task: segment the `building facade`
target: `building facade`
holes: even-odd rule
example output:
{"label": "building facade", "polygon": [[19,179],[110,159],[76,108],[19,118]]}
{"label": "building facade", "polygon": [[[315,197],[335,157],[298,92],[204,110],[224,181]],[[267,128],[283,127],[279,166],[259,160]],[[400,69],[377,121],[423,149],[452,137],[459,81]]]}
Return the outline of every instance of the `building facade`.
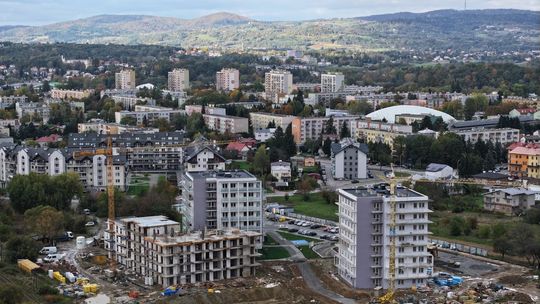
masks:
{"label": "building facade", "polygon": [[136,82],[135,71],[130,69],[125,69],[115,74],[115,88],[118,90],[135,90],[136,86]]}
{"label": "building facade", "polygon": [[484,210],[492,212],[496,212],[511,216],[514,215],[520,215],[525,211],[535,205],[535,196],[536,192],[525,189],[517,188],[506,188],[504,189],[495,189],[484,194]]}
{"label": "building facade", "polygon": [[220,71],[216,72],[216,90],[228,92],[240,88],[239,70],[230,68],[226,69],[225,68]]}
{"label": "building facade", "polygon": [[273,102],[277,102],[280,96],[292,93],[293,87],[293,78],[292,74],[288,71],[282,70],[272,70],[272,71],[265,73],[265,94],[267,99]]}
{"label": "building facade", "polygon": [[509,175],[518,178],[540,178],[540,147],[535,144],[530,144],[526,146],[518,146],[513,149],[509,150],[508,155],[508,167]]}
{"label": "building facade", "polygon": [[56,99],[80,99],[88,97],[95,91],[91,90],[69,90],[55,89],[50,90],[51,98]]}
{"label": "building facade", "polygon": [[351,115],[351,116],[320,117],[310,117],[306,118],[294,117],[292,124],[292,132],[294,139],[297,144],[303,144],[307,139],[316,140],[322,135],[328,121],[331,119],[333,120],[333,125],[338,134],[344,123],[349,126],[349,131],[350,129],[351,123],[359,119],[359,116],[355,116]]}
{"label": "building facade", "polygon": [[249,118],[240,117],[225,115],[203,114],[203,118],[207,127],[211,130],[218,131],[222,133],[245,133],[249,132]]}
{"label": "building facade", "polygon": [[349,138],[345,138],[339,143],[332,143],[331,148],[332,169],[332,173],[335,179],[363,179],[367,178],[367,167],[368,149],[367,145],[355,142]]}
{"label": "building facade", "polygon": [[181,91],[185,91],[190,88],[189,71],[190,70],[184,69],[175,69],[172,71],[168,72],[168,89],[171,91],[176,92]]}
{"label": "building facade", "polygon": [[320,90],[321,88],[321,93],[330,93],[343,91],[344,87],[344,75],[341,73],[324,73],[326,74],[321,74],[321,83]]}
{"label": "building facade", "polygon": [[[354,288],[371,289],[379,286],[386,290],[389,286],[389,263],[391,239],[391,217],[391,191],[381,185],[374,188],[339,189],[339,234],[338,251],[336,262],[339,276]],[[413,286],[425,286],[430,278],[433,271],[433,257],[427,250],[429,234],[428,230],[429,220],[428,197],[424,195],[404,187],[396,187],[395,192],[396,215],[395,238],[396,248],[395,263],[396,267],[395,286],[399,289],[411,288]]]}
{"label": "building facade", "polygon": [[251,124],[254,131],[262,129],[266,129],[270,123],[274,123],[276,129],[279,125],[284,132],[288,126],[297,116],[279,114],[258,112],[251,112],[250,115]]}
{"label": "building facade", "polygon": [[470,141],[473,145],[480,140],[486,142],[499,143],[503,145],[508,144],[519,141],[520,137],[520,133],[519,129],[505,128],[495,128],[491,129],[481,128],[465,130],[452,131],[463,138],[465,142]]}

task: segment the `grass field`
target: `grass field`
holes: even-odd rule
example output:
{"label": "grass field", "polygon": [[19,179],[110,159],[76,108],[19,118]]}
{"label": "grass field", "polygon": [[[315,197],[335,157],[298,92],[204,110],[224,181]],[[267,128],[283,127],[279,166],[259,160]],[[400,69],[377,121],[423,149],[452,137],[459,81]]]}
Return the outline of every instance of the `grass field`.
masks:
{"label": "grass field", "polygon": [[261,260],[271,260],[287,258],[290,256],[288,252],[285,248],[278,246],[269,247],[263,246],[263,247],[260,252],[263,255],[258,258]]}
{"label": "grass field", "polygon": [[128,186],[127,195],[136,196],[140,197],[147,193],[150,187],[150,180],[149,176],[141,175],[142,174],[137,174],[132,176],[130,181],[130,185]]}
{"label": "grass field", "polygon": [[[277,231],[282,237],[288,240],[305,240],[309,242],[321,242],[321,240],[308,237],[302,236],[297,235],[282,231]],[[320,256],[316,253],[308,246],[298,246],[298,248],[303,254],[307,259],[313,259],[320,258]]]}
{"label": "grass field", "polygon": [[238,169],[245,170],[249,171],[252,170],[252,163],[250,163],[246,161],[233,161],[230,167],[233,169]]}
{"label": "grass field", "polygon": [[319,193],[311,193],[308,201],[304,201],[302,195],[298,194],[289,197],[287,202],[284,197],[274,197],[268,198],[268,202],[275,202],[286,205],[294,207],[294,212],[300,214],[334,221],[338,222],[338,217],[336,214],[338,211],[338,206],[333,203],[330,204],[325,201]]}

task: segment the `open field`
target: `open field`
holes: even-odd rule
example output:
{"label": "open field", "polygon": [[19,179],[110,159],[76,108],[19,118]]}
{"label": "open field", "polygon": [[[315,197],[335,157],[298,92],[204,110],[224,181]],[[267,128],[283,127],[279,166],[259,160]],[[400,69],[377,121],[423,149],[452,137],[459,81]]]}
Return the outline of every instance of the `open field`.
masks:
{"label": "open field", "polygon": [[334,221],[338,222],[338,217],[336,214],[338,211],[338,206],[335,204],[330,204],[325,201],[319,193],[311,193],[308,201],[304,201],[303,196],[299,194],[291,195],[288,200],[285,200],[285,197],[272,197],[268,199],[268,202],[276,202],[285,205],[294,207],[294,212],[300,214]]}

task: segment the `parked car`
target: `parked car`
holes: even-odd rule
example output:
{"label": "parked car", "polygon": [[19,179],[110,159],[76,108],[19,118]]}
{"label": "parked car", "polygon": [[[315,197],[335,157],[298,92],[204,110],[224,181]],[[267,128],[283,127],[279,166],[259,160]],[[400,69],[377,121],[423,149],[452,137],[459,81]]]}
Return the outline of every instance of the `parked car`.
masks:
{"label": "parked car", "polygon": [[328,235],[321,235],[320,238],[323,239],[329,239],[330,236]]}
{"label": "parked car", "polygon": [[295,221],[294,225],[301,226],[301,224],[304,222],[300,220],[296,220],[298,221]]}
{"label": "parked car", "polygon": [[368,178],[374,178],[371,172],[368,172],[367,174]]}
{"label": "parked car", "polygon": [[339,228],[336,227],[331,229],[330,228],[329,232],[335,234],[339,233]]}
{"label": "parked car", "polygon": [[295,224],[296,221],[295,220],[291,220],[287,223],[290,224]]}
{"label": "parked car", "polygon": [[299,229],[295,228],[288,228],[288,232],[295,233],[299,231]]}
{"label": "parked car", "polygon": [[58,253],[57,252],[57,247],[53,246],[49,246],[47,247],[43,247],[39,252],[39,254],[45,255]]}
{"label": "parked car", "polygon": [[87,227],[91,227],[96,225],[97,224],[93,221],[90,221],[86,223],[85,226]]}
{"label": "parked car", "polygon": [[329,236],[328,240],[329,239],[331,241],[338,241],[339,237],[338,239],[338,236],[335,235]]}
{"label": "parked car", "polygon": [[44,262],[49,263],[57,262],[63,258],[64,256],[64,254],[54,253],[56,254],[48,254],[43,260]]}
{"label": "parked car", "polygon": [[356,184],[359,183],[359,180],[355,179],[351,181],[352,184]]}
{"label": "parked car", "polygon": [[317,233],[313,231],[309,231],[305,234],[308,236],[317,236]]}
{"label": "parked car", "polygon": [[302,222],[302,227],[307,227],[311,225],[312,224],[308,222],[304,222],[303,224]]}
{"label": "parked car", "polygon": [[85,215],[90,215],[90,210],[88,209],[84,209],[83,212]]}
{"label": "parked car", "polygon": [[322,227],[322,225],[318,224],[314,224],[309,227],[312,229],[317,229]]}

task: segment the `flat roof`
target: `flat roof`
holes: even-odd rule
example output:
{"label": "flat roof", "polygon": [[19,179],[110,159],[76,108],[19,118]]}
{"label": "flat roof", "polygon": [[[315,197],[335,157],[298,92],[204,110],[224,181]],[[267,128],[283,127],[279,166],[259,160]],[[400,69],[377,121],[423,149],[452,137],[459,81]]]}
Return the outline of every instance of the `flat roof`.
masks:
{"label": "flat roof", "polygon": [[137,223],[138,226],[143,227],[151,227],[167,225],[179,225],[181,224],[177,222],[169,219],[165,216],[161,215],[157,216],[137,217],[122,218],[120,221],[125,222],[133,222]]}
{"label": "flat roof", "polygon": [[194,179],[203,179],[214,178],[218,179],[237,178],[254,178],[256,177],[252,174],[244,170],[235,170],[217,171],[213,170],[211,171],[189,172],[185,174],[187,174]]}
{"label": "flat roof", "polygon": [[185,244],[196,243],[201,243],[219,241],[229,239],[234,239],[244,237],[256,237],[261,235],[260,233],[252,231],[234,229],[232,230],[212,230],[208,231],[203,235],[203,231],[198,231],[190,233],[172,236],[164,235],[153,237],[145,237],[146,241],[150,241],[162,246],[173,246]]}
{"label": "flat roof", "polygon": [[[386,196],[390,196],[390,186],[387,184],[379,184],[369,188],[363,187],[344,189],[340,189],[354,196],[359,197],[371,197]],[[396,186],[396,190],[395,193],[397,197],[425,197],[424,195],[411,189],[404,187],[400,186]]]}

